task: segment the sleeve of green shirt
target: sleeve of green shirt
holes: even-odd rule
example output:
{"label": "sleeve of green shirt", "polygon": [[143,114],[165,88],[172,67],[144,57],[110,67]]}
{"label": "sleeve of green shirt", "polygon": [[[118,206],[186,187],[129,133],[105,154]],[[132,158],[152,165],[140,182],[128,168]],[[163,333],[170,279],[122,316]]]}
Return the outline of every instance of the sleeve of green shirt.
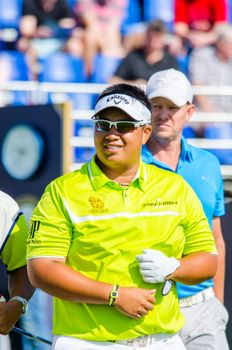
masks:
{"label": "sleeve of green shirt", "polygon": [[191,187],[186,183],[185,200],[186,210],[184,219],[183,224],[186,240],[184,247],[183,256],[188,255],[192,253],[201,251],[204,252],[208,252],[217,253],[216,247],[213,235],[208,223],[207,219],[204,213],[203,208],[200,201],[195,193]]}
{"label": "sleeve of green shirt", "polygon": [[26,242],[28,234],[28,230],[26,221],[24,216],[21,214],[17,218],[15,223],[4,247],[2,254],[2,259],[7,268],[8,272],[12,271],[18,268],[26,265]]}
{"label": "sleeve of green shirt", "polygon": [[68,250],[69,250],[72,233],[72,225],[67,214],[59,187],[56,182],[51,182],[47,187],[32,215],[31,219],[27,249],[27,258],[46,256],[50,256],[63,257],[67,256]]}

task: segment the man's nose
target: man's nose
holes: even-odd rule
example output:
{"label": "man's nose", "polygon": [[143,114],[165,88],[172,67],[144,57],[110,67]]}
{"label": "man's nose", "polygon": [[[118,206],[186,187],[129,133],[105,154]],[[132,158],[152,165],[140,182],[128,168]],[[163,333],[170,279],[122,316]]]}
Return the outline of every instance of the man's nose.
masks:
{"label": "man's nose", "polygon": [[158,115],[159,119],[160,119],[164,120],[169,119],[169,112],[168,108],[163,107],[161,108],[160,109]]}
{"label": "man's nose", "polygon": [[113,136],[111,137],[118,136],[120,134],[116,128],[114,127],[116,126],[112,126],[108,132],[106,133],[106,137],[110,137]]}
{"label": "man's nose", "polygon": [[108,132],[108,134],[115,134],[118,133],[116,134],[120,133],[118,131],[114,125],[112,125]]}

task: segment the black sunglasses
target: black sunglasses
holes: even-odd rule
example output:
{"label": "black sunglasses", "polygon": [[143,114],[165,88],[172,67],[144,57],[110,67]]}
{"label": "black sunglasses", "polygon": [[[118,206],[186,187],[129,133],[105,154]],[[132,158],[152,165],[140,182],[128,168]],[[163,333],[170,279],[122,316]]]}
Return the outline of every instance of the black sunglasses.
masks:
{"label": "black sunglasses", "polygon": [[106,120],[96,119],[92,119],[92,120],[95,124],[96,130],[100,132],[109,132],[109,130],[113,127],[120,133],[124,133],[133,132],[134,130],[135,129],[140,127],[141,126],[145,125],[144,122],[130,121],[119,121],[113,122]]}

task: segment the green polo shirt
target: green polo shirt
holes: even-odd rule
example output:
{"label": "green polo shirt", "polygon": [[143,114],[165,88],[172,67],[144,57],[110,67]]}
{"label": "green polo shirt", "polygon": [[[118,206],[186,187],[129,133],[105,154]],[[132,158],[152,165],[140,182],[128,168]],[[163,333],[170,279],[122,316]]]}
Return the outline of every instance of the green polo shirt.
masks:
{"label": "green polo shirt", "polygon": [[179,258],[184,255],[200,251],[215,252],[216,250],[212,235],[200,203],[194,192],[181,176],[151,165],[140,164],[137,176],[127,188],[123,187],[107,178],[93,160],[89,163],[84,165],[81,169],[60,177],[49,184],[33,213],[28,244],[28,259],[39,257],[66,257],[66,264],[91,279],[123,286],[129,286],[157,289],[154,310],[140,320],[135,320],[124,315],[115,308],[107,305],[98,305],[75,303],[54,297],[54,324],[53,333],[90,340],[101,341],[135,338],[144,334],[169,333],[176,333],[182,328],[184,321],[179,309],[175,286],[167,296],[163,297],[161,291],[163,284],[148,284],[143,281],[139,271],[139,266],[136,258],[145,248],[158,249],[167,255]]}

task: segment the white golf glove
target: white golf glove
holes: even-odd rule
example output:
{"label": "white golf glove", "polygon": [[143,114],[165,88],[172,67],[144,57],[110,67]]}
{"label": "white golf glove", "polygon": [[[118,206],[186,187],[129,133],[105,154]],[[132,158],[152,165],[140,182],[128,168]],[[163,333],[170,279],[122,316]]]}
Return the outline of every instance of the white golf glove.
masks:
{"label": "white golf glove", "polygon": [[140,272],[144,281],[148,283],[160,283],[165,281],[165,277],[172,273],[180,266],[180,262],[176,258],[172,257],[168,257],[160,251],[151,249],[144,249],[142,254],[136,257],[139,263],[140,268]]}

